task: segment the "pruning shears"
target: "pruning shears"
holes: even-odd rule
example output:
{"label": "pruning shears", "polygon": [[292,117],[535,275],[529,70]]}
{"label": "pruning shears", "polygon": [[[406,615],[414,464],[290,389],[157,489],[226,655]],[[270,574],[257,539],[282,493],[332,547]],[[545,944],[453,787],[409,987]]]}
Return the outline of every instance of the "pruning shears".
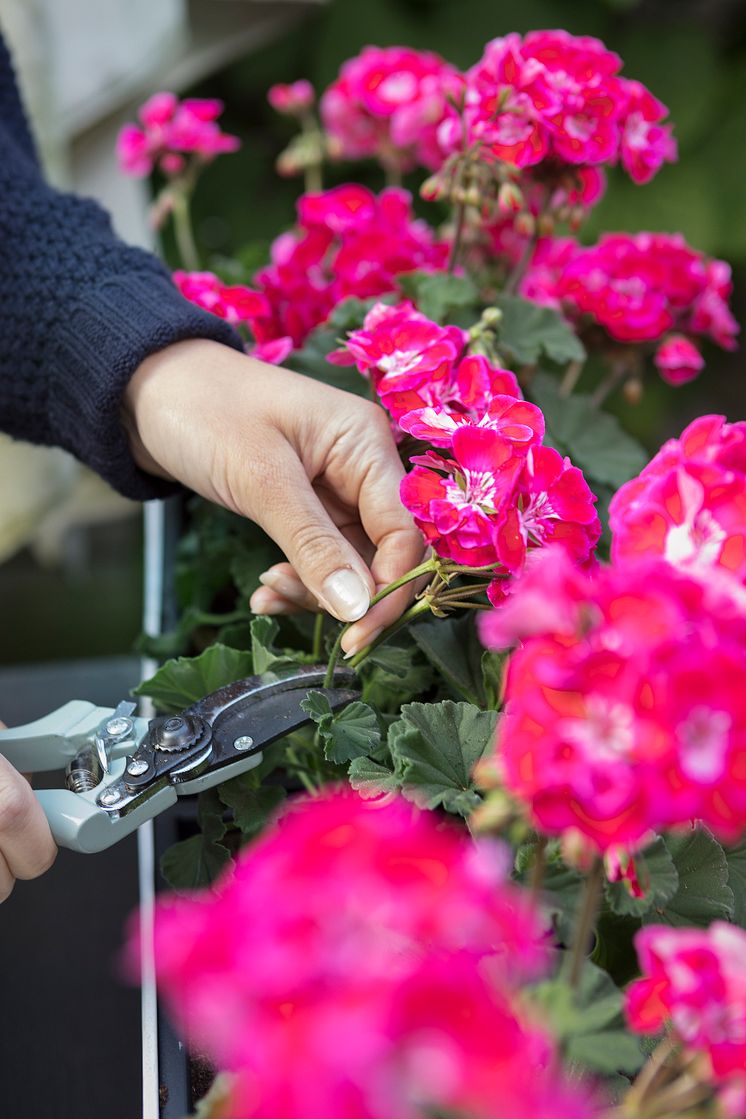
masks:
{"label": "pruning shears", "polygon": [[0,731],[0,752],[21,772],[64,770],[63,787],[36,791],[58,845],[88,853],[106,849],[173,804],[179,796],[195,794],[258,766],[263,760],[262,749],[309,722],[311,717],[300,705],[310,690],[321,691],[334,711],[360,697],[353,672],[337,667],[331,687],[324,687],[325,667],[307,666],[282,675],[273,673],[249,677],[216,690],[177,714],[148,719],[135,714],[135,703],[123,701],[115,708],[106,708],[75,699],[33,723]]}

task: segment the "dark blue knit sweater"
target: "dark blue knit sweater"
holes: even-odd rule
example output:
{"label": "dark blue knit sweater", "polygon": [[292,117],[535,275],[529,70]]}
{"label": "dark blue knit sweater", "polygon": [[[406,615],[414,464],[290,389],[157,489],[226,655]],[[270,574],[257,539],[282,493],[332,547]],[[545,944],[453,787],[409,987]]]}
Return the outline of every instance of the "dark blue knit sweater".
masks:
{"label": "dark blue knit sweater", "polygon": [[114,236],[108,216],[95,202],[51,189],[43,179],[17,90],[9,54],[0,35],[0,429],[22,440],[65,447],[128,497],[146,500],[174,489],[139,470],[131,457],[119,416],[121,397],[127,382],[144,358],[172,343],[194,337],[207,337],[240,349],[241,342],[226,323],[186,302],[177,292],[161,262],[146,252],[126,245]]}

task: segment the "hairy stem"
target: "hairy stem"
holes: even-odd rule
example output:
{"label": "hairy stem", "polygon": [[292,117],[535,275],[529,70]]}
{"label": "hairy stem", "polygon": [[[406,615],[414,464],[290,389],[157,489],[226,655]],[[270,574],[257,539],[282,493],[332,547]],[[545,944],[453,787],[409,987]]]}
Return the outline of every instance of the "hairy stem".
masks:
{"label": "hairy stem", "polygon": [[430,610],[430,605],[427,600],[421,599],[413,604],[398,620],[388,627],[372,642],[353,656],[350,660],[350,666],[356,669],[374,649],[378,647],[420,615]]}
{"label": "hairy stem", "polygon": [[671,1034],[667,1034],[658,1044],[627,1093],[625,1099],[625,1106],[638,1110],[643,1103],[657,1086],[668,1070],[667,1063],[678,1048],[678,1042]]}
{"label": "hairy stem", "polygon": [[518,291],[519,287],[527,272],[535,251],[537,240],[536,233],[527,240],[520,258],[507,280],[504,287],[505,294],[514,294]]}
{"label": "hairy stem", "polygon": [[575,360],[569,363],[559,387],[559,397],[568,397],[573,392],[582,373],[584,366],[584,362]]}
{"label": "hairy stem", "polygon": [[535,904],[538,904],[540,895],[543,885],[546,868],[546,855],[548,840],[546,836],[540,834],[537,844],[533,864],[531,869],[530,886],[531,897]]}
{"label": "hairy stem", "polygon": [[174,192],[173,201],[173,209],[174,231],[178,250],[183,267],[189,271],[198,271],[200,267],[199,255],[194,238],[191,222],[188,189],[184,188]]}
{"label": "hairy stem", "polygon": [[462,248],[466,213],[466,203],[462,200],[456,203],[455,214],[455,227],[454,238],[447,268],[448,274],[453,274],[459,262]]}
{"label": "hairy stem", "polygon": [[602,380],[591,395],[591,402],[595,407],[600,407],[608,397],[628,374],[628,370],[623,366],[614,366]]}
{"label": "hairy stem", "polygon": [[325,618],[325,612],[321,611],[315,616],[314,625],[312,647],[312,654],[315,660],[319,660],[322,654],[323,648],[323,642]]}
{"label": "hairy stem", "polygon": [[586,958],[590,938],[594,928],[599,906],[603,879],[603,865],[601,859],[597,857],[586,879],[585,888],[576,921],[573,937],[573,942],[569,956],[568,981],[571,987],[576,990],[579,984],[584,962]]}

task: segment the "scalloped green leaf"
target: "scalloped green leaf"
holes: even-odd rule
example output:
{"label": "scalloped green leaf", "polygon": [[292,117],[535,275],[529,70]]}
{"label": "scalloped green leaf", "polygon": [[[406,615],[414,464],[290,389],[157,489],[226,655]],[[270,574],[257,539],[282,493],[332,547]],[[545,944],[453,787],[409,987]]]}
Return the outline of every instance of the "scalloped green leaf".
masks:
{"label": "scalloped green leaf", "polygon": [[482,800],[472,781],[472,772],[477,762],[493,749],[498,715],[493,711],[483,711],[471,704],[446,700],[436,704],[410,703],[402,708],[401,719],[390,727],[388,739],[396,775],[401,781],[404,795],[420,807],[432,809],[440,806],[450,812],[467,816]]}
{"label": "scalloped green leaf", "polygon": [[666,843],[679,876],[679,885],[675,894],[664,905],[656,906],[642,918],[643,923],[662,923],[678,926],[692,925],[705,928],[714,920],[732,921],[735,911],[734,893],[728,884],[729,870],[724,849],[705,827],[697,828],[667,835]]}
{"label": "scalloped green leaf", "polygon": [[557,379],[548,374],[538,373],[532,381],[529,395],[543,411],[546,422],[545,443],[567,456],[592,480],[616,489],[640,472],[648,461],[648,455],[640,444],[624,431],[616,418],[598,409],[589,396],[573,394],[566,398],[559,396]]}
{"label": "scalloped green leaf", "polygon": [[540,305],[516,295],[501,294],[495,302],[503,314],[499,324],[498,349],[519,364],[536,365],[544,356],[557,363],[563,365],[571,361],[584,361],[586,351],[568,321],[554,309]]}
{"label": "scalloped green leaf", "polygon": [[252,674],[254,665],[251,653],[215,643],[198,656],[193,658],[181,657],[168,661],[149,679],[143,682],[132,693],[151,697],[159,711],[167,713],[181,710],[221,687]]}
{"label": "scalloped green leaf", "polygon": [[354,759],[374,752],[381,743],[381,734],[376,714],[371,707],[361,701],[354,701],[337,713],[332,712],[328,699],[322,692],[312,691],[301,703],[301,707],[308,713],[316,724],[322,741],[326,759],[336,764],[344,764]]}

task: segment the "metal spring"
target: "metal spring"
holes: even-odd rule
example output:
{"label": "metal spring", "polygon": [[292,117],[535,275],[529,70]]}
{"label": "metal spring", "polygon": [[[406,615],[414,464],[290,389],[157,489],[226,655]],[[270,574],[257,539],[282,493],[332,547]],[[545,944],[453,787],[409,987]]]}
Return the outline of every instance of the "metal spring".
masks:
{"label": "metal spring", "polygon": [[75,793],[83,793],[94,789],[101,781],[103,774],[101,765],[96,754],[91,749],[86,749],[77,754],[68,765],[66,773],[66,783],[68,788]]}

